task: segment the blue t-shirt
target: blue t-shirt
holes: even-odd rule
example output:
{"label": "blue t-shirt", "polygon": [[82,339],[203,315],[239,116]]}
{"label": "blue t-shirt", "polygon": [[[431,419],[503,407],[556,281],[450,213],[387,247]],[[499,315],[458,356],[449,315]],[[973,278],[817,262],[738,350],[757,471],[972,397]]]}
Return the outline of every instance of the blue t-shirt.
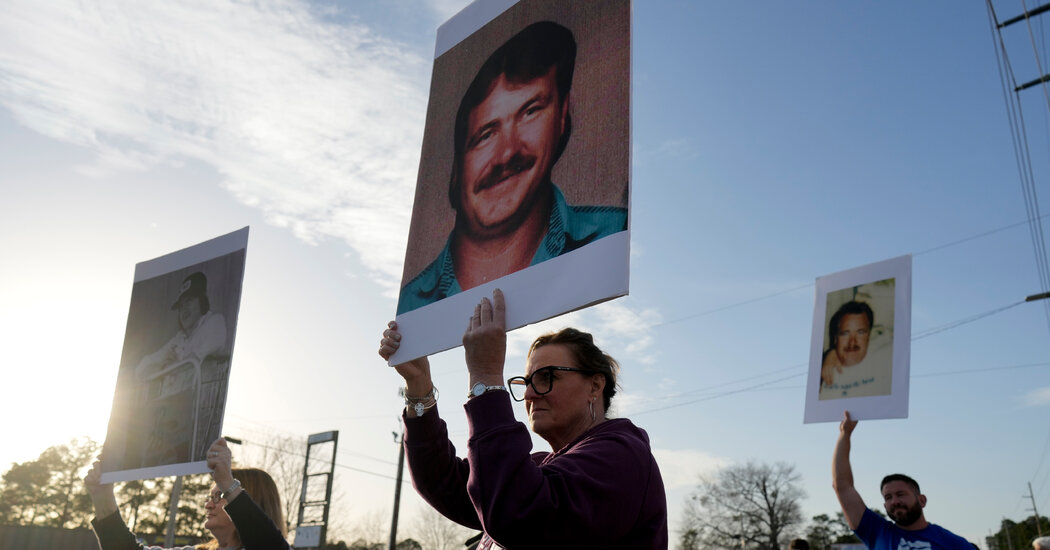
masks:
{"label": "blue t-shirt", "polygon": [[973,545],[965,539],[937,525],[931,523],[925,528],[918,530],[904,530],[892,522],[881,517],[869,509],[865,509],[860,525],[853,531],[870,550],[974,550]]}

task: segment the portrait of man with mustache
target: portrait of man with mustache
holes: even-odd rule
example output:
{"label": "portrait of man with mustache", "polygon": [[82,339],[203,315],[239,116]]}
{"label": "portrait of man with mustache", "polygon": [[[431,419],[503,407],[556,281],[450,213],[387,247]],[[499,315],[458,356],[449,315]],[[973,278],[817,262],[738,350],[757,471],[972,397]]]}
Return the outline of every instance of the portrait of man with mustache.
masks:
{"label": "portrait of man with mustache", "polygon": [[[892,387],[892,354],[889,334],[892,330],[893,320],[892,310],[885,296],[874,298],[868,294],[875,287],[881,287],[892,293],[893,279],[861,287],[851,287],[838,291],[839,298],[833,298],[834,293],[829,294],[828,313],[833,312],[826,324],[825,346],[821,361],[819,384],[819,400],[888,395]],[[856,291],[860,293],[843,302],[838,302],[843,294],[850,295]],[[880,322],[877,313],[881,307],[882,317]],[[833,303],[841,303],[837,308],[833,308]]]}
{"label": "portrait of man with mustache", "polygon": [[454,124],[452,167],[447,196],[455,215],[455,223],[443,249],[424,269],[405,283],[400,292],[398,307],[399,315],[569,252],[627,228],[627,209],[619,206],[570,205],[550,175],[566,148],[574,126],[569,99],[575,70],[577,45],[572,32],[562,24],[541,20],[524,28],[494,51],[482,65],[460,101]]}

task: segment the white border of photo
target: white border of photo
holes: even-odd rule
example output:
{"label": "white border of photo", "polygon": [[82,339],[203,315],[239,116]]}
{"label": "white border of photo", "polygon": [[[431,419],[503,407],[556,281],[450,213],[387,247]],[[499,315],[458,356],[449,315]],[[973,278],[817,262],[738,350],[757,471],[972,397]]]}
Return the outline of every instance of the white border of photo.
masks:
{"label": "white border of photo", "polygon": [[[136,264],[134,282],[139,282],[245,249],[248,241],[249,227],[245,227],[236,231],[184,249],[150,260]],[[161,477],[199,474],[210,472],[206,461],[194,461],[141,468],[103,472],[100,479],[103,484]]]}
{"label": "white border of photo", "polygon": [[[910,350],[911,332],[912,260],[910,254],[816,278],[815,299],[805,406],[804,423],[835,422],[842,420],[844,411],[848,410],[854,420],[908,418],[908,400],[910,385]],[[819,401],[819,388],[822,362],[828,293],[846,288],[891,278],[895,279],[893,333],[892,388],[889,395],[854,397]]]}

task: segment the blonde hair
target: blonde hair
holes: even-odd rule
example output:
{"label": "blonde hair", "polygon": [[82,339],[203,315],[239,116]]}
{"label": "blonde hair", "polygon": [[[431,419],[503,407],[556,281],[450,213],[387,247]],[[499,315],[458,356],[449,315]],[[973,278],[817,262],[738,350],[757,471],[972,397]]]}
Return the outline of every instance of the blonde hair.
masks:
{"label": "blonde hair", "polygon": [[[234,468],[232,471],[233,477],[241,481],[242,488],[268,517],[272,520],[283,536],[287,538],[287,530],[283,514],[280,494],[274,481],[269,474],[259,468]],[[219,550],[218,542],[214,537],[209,541],[197,546],[198,550]],[[243,540],[238,532],[238,539]]]}

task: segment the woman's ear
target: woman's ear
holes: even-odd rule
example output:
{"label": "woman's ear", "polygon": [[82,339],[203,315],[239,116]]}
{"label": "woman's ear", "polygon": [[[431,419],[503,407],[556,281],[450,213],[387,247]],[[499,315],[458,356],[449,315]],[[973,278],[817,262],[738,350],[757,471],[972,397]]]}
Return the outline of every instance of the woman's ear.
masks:
{"label": "woman's ear", "polygon": [[600,373],[596,373],[591,376],[592,387],[591,394],[597,396],[603,395],[604,389],[606,382],[605,376]]}

